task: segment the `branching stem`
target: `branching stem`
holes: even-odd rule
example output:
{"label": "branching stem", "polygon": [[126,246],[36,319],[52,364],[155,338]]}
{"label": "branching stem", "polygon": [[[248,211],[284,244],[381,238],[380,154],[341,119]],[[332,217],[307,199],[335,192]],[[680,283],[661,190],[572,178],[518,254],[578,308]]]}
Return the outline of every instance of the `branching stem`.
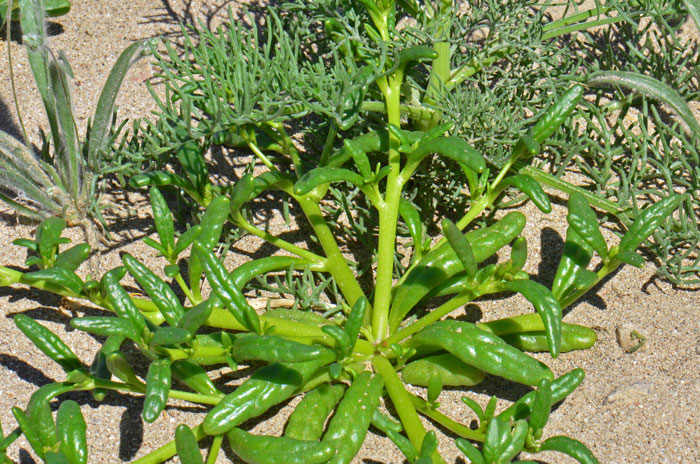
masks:
{"label": "branching stem", "polygon": [[[379,231],[376,278],[372,322],[372,333],[375,340],[382,340],[386,335],[388,324],[388,317],[391,301],[394,264],[394,256],[399,206],[403,184],[400,172],[400,154],[397,149],[399,142],[394,135],[390,133],[390,145],[388,157],[388,164],[391,169],[387,178],[384,203],[379,210]],[[390,77],[390,83],[385,94],[387,113],[387,122],[400,127],[401,122],[400,103],[400,90],[401,82],[394,80]]]}

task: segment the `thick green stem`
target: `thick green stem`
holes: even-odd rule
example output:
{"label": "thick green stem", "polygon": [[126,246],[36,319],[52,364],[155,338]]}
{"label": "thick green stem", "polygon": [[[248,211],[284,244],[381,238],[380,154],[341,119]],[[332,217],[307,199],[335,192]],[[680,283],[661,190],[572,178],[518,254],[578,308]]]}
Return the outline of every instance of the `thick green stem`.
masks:
{"label": "thick green stem", "polygon": [[[466,214],[456,224],[459,229],[463,230],[476,218],[488,207],[492,204],[488,195],[483,195],[476,201],[470,205],[470,208]],[[431,249],[435,249],[443,244],[447,240],[443,236]],[[404,273],[405,277],[412,268],[412,266]]]}
{"label": "thick green stem", "polygon": [[545,172],[538,168],[518,162],[514,165],[520,173],[528,175],[540,183],[548,187],[553,188],[569,195],[574,192],[583,195],[591,206],[604,212],[616,216],[624,225],[629,226],[632,222],[624,212],[618,205],[588,191],[563,180],[555,176]]}
{"label": "thick green stem", "polygon": [[471,429],[451,419],[437,410],[438,409],[431,408],[426,401],[413,395],[410,395],[414,407],[422,414],[438,423],[460,437],[471,440],[483,442],[485,437],[483,433]]}
{"label": "thick green stem", "polygon": [[169,398],[178,399],[186,401],[193,403],[205,404],[214,406],[218,404],[222,401],[223,396],[208,395],[204,395],[196,393],[189,392],[176,390],[170,390],[168,396]]}
{"label": "thick green stem", "polygon": [[[264,314],[259,316],[261,323],[266,327],[274,327],[273,334],[305,344],[320,344],[334,348],[336,343],[335,339],[321,330],[320,326],[307,324],[302,322],[270,316]],[[226,309],[215,307],[210,316],[204,324],[209,327],[235,331],[246,331],[246,328]],[[354,352],[362,356],[368,356],[374,353],[374,346],[369,342],[363,339],[358,339],[354,348]]]}
{"label": "thick green stem", "polygon": [[[19,283],[35,288],[48,291],[66,297],[89,301],[94,304],[110,311],[113,311],[109,303],[101,298],[92,298],[84,295],[80,295],[57,285],[44,281],[27,282],[23,277],[24,273],[15,270],[0,266],[0,287],[9,286]],[[152,322],[159,325],[164,320],[157,307],[150,299],[135,298],[132,296],[132,300],[138,309]]]}
{"label": "thick green stem", "polygon": [[21,427],[16,427],[11,433],[4,437],[0,445],[0,453],[4,452],[14,441],[22,435]]}
{"label": "thick green stem", "polygon": [[325,220],[318,204],[309,198],[303,197],[297,197],[297,200],[313,228],[320,243],[326,255],[326,268],[333,278],[350,306],[354,305],[357,300],[365,295],[356,279],[354,274],[341,252],[333,234]]}
{"label": "thick green stem", "polygon": [[[444,90],[446,84],[450,77],[451,72],[450,63],[450,44],[446,41],[442,41],[434,44],[433,49],[438,53],[438,57],[432,61],[432,67],[431,74],[425,99],[425,103],[435,103],[439,96]],[[440,114],[436,114],[436,120]]]}
{"label": "thick green stem", "polygon": [[24,273],[0,265],[0,287],[9,286],[19,283],[43,290],[46,290],[59,295],[68,297],[81,298],[80,296],[71,291],[57,285],[44,281],[27,282],[23,277]]}
{"label": "thick green stem", "polygon": [[[398,143],[394,135],[390,133],[390,144],[388,164],[391,170],[387,178],[384,202],[379,209],[379,231],[376,278],[373,310],[372,317],[372,335],[375,340],[382,340],[386,335],[388,324],[388,316],[391,302],[396,232],[399,206],[403,184],[400,174],[400,154],[397,149]],[[387,122],[400,127],[401,122],[400,103],[400,88],[401,82],[390,77],[390,84],[385,92],[385,96],[387,112]]]}
{"label": "thick green stem", "polygon": [[[438,2],[437,20],[438,28],[435,34],[436,41],[433,45],[433,49],[437,53],[437,57],[432,61],[431,72],[427,90],[424,97],[424,103],[431,104],[435,104],[440,101],[442,95],[446,89],[445,85],[450,78],[451,72],[451,60],[450,39],[451,27],[453,19],[453,2],[450,0],[443,0]],[[442,118],[442,113],[437,110],[432,119],[426,123],[422,121],[418,126],[425,130],[429,129],[439,124]]]}
{"label": "thick green stem", "polygon": [[[400,110],[402,114],[406,114],[408,118],[415,122],[420,121],[427,122],[433,120],[436,113],[435,110],[422,106],[400,105]],[[380,113],[386,113],[386,106],[384,102],[374,101],[364,101],[361,106],[361,111],[364,111]]]}
{"label": "thick green stem", "polygon": [[[458,221],[457,225],[460,230],[462,230],[465,228],[486,209],[490,205],[488,196],[484,195],[471,205],[469,211]],[[436,245],[436,247],[441,245],[446,239],[442,238]]]}
{"label": "thick green stem", "polygon": [[265,130],[264,125],[262,129],[283,148],[283,152],[291,158],[298,178],[303,175],[302,166],[300,155],[291,138],[286,132],[282,123],[278,122],[267,122],[268,126],[272,128],[272,130]]}
{"label": "thick green stem", "polygon": [[[273,317],[264,314],[260,316],[261,323],[265,326],[274,327],[274,334],[282,336],[291,336],[302,339],[308,339],[310,343],[319,343],[333,347],[333,338],[321,330],[320,327],[311,325],[296,321]],[[204,325],[210,327],[234,331],[246,331],[247,329],[226,309],[215,307]]]}
{"label": "thick green stem", "polygon": [[545,330],[544,324],[541,317],[538,313],[530,313],[486,322],[476,323],[477,327],[481,329],[492,333],[499,336],[516,333],[542,331]]}
{"label": "thick green stem", "polygon": [[219,435],[214,437],[207,459],[206,464],[215,464],[217,458],[220,451],[224,435]]}
{"label": "thick green stem", "polygon": [[[216,405],[222,400],[223,396],[211,395],[207,395],[171,389],[168,393],[168,397],[174,399],[180,399],[194,403],[210,405]],[[134,385],[101,379],[93,379],[92,383],[88,389],[99,388],[117,391],[125,391],[143,394],[145,388],[141,385]]]}
{"label": "thick green stem", "polygon": [[[389,361],[383,356],[377,356],[371,361],[375,370],[384,380],[385,384],[385,388],[390,397],[408,437],[412,444],[418,449],[420,449],[426,433],[422,423],[412,401],[411,394],[407,392],[402,381]],[[437,452],[433,456],[433,463],[445,463]]]}
{"label": "thick green stem", "polygon": [[505,55],[510,52],[510,48],[504,51],[499,51],[479,60],[475,59],[471,60],[469,64],[465,64],[454,70],[445,84],[446,89],[450,90],[459,85],[467,79],[483,69],[490,66]]}
{"label": "thick green stem", "polygon": [[277,169],[269,158],[253,143],[249,141],[248,145],[249,149],[255,154],[266,167],[272,171],[277,171]]}

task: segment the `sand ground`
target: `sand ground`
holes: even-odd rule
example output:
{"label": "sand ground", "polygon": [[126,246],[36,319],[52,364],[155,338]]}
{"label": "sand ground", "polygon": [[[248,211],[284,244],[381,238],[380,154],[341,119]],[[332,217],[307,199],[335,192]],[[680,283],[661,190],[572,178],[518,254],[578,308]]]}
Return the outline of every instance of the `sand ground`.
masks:
{"label": "sand ground", "polygon": [[[586,443],[604,464],[655,463],[700,463],[700,293],[676,289],[655,277],[652,265],[640,270],[627,266],[569,310],[564,320],[588,325],[596,330],[600,340],[591,350],[563,354],[559,359],[546,361],[558,375],[578,366],[587,371],[583,385],[553,413],[546,435],[568,434]],[[135,40],[178,32],[177,21],[204,16],[222,8],[197,2],[137,0],[131,2],[76,0],[69,15],[51,20],[51,41],[55,50],[64,49],[75,72],[76,119],[83,126],[93,110],[105,77],[121,50]],[[0,421],[6,434],[16,426],[10,407],[25,407],[31,393],[41,385],[64,378],[62,371],[34,348],[12,323],[13,314],[25,313],[59,333],[81,358],[89,363],[99,343],[68,327],[69,314],[60,308],[60,298],[22,288],[1,288],[0,295]],[[86,394],[65,395],[80,402],[88,424],[91,463],[132,461],[169,441],[178,422],[196,425],[202,412],[173,401],[165,414],[153,424],[143,424],[140,417],[140,397],[110,395],[100,404]],[[44,117],[17,33],[10,44],[0,39],[0,129],[20,135],[9,80],[6,46],[12,47],[19,104],[25,125],[36,141],[38,128],[45,125]],[[542,217],[533,207],[526,206],[524,211],[531,220],[526,233],[532,258],[526,270],[551,281],[551,263],[560,254],[565,212],[558,205],[550,216]],[[142,199],[133,196],[136,216],[115,218],[121,231],[115,244],[103,257],[103,266],[108,269],[119,264],[119,253],[126,251],[154,264],[159,262],[154,252],[137,239],[149,232],[139,218],[149,217]],[[143,84],[153,73],[152,65],[144,59],[129,73],[118,102],[121,116],[136,117],[146,114],[153,105]],[[34,227],[16,222],[11,210],[0,205],[0,264],[21,267],[27,253],[10,243],[16,238],[30,237]],[[371,433],[354,463],[398,463],[402,460],[389,441]],[[529,311],[522,300],[515,299],[486,303],[468,309],[481,311],[487,319]],[[616,333],[622,326],[639,330],[649,341],[643,349],[630,354],[621,349]],[[444,412],[468,424],[472,417],[459,399],[463,391],[446,391],[440,398]],[[489,380],[469,394],[483,402],[494,392],[506,400],[522,395],[522,390],[504,392],[504,386]],[[28,443],[22,438],[11,447],[8,454],[15,462],[34,463]],[[259,244],[249,240],[238,246],[241,253],[228,259],[242,262]],[[440,450],[449,462],[461,462],[457,450],[444,440]],[[256,426],[256,430],[278,433],[283,424],[273,419]],[[557,454],[537,456],[545,463],[574,462]],[[80,231],[72,230],[69,235],[76,241],[81,239]],[[230,453],[226,458],[239,462]]]}

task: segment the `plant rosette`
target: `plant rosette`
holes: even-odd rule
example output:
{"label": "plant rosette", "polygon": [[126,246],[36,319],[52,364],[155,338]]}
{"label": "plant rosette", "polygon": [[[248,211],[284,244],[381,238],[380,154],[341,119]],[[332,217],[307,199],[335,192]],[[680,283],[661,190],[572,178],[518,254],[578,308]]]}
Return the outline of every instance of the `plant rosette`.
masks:
{"label": "plant rosette", "polygon": [[[563,436],[546,437],[544,430],[553,406],[573,393],[585,375],[577,368],[556,378],[549,367],[527,352],[548,352],[553,359],[567,351],[590,348],[597,339],[593,329],[563,322],[562,311],[624,263],[641,267],[645,260],[635,251],[678,207],[683,195],[663,197],[640,213],[617,245],[610,247],[601,233],[597,215],[584,194],[572,186],[568,201],[566,241],[551,289],[535,281],[523,270],[528,256],[526,239],[521,235],[527,219],[521,212],[504,208],[502,199],[513,192],[527,196],[545,215],[552,207],[542,185],[520,167],[534,156],[549,136],[567,121],[585,90],[576,83],[512,146],[510,160],[497,170],[463,138],[448,134],[449,126],[415,114],[412,127],[406,123],[404,83],[409,68],[424,62],[436,86],[446,82],[443,42],[366,56],[360,47],[349,49],[361,92],[342,100],[339,120],[326,128],[326,153],[310,168],[295,149],[283,127],[270,123],[229,127],[217,140],[243,137],[267,171],[243,176],[231,186],[214,186],[202,155],[204,143],[191,138],[175,154],[184,175],[152,172],[131,178],[134,186],[148,186],[157,237],[143,240],[168,262],[162,269],[152,269],[126,252],[120,265],[98,278],[83,278],[75,272],[91,251],[84,243],[64,250],[61,234],[66,222],[50,217],[38,227],[35,238],[15,241],[30,251],[27,272],[0,266],[1,286],[28,285],[99,306],[104,314],[71,318],[71,327],[105,339],[94,359],[82,361],[61,338],[23,313],[15,316],[16,326],[66,373],[66,379],[37,389],[25,409],[13,408],[18,427],[2,440],[1,452],[21,434],[44,462],[86,463],[88,449],[81,413],[72,402],[63,402],[54,416],[50,401],[69,391],[91,391],[98,401],[110,392],[144,395],[142,419],[153,423],[175,398],[208,409],[197,427],[179,426],[172,441],[134,462],[141,464],[163,462],[177,455],[184,464],[204,463],[200,450],[206,437],[212,437],[205,462],[214,463],[225,439],[233,452],[246,462],[350,463],[360,450],[371,425],[393,442],[410,463],[441,463],[436,433],[426,431],[421,415],[458,437],[453,444],[473,463],[508,463],[525,452],[559,451],[584,464],[598,462],[582,442]],[[430,155],[453,160],[465,172],[469,208],[453,220],[441,219],[437,238],[427,235],[432,222],[404,193],[405,187]],[[330,225],[322,203],[335,191],[364,198],[379,220],[372,240],[375,262],[369,275],[346,257],[336,229]],[[283,274],[290,288],[300,279],[326,275],[321,293],[333,283],[333,311],[269,306],[256,312],[249,299],[258,281]],[[311,247],[293,244],[257,225],[250,206],[271,191],[282,193],[299,211],[297,222],[315,238]],[[350,4],[353,13],[365,18],[366,38],[386,48],[398,32],[394,26],[399,15],[452,15],[451,4],[429,12],[412,10],[410,2],[366,1]],[[227,222],[287,253],[261,257],[229,270],[216,253]],[[475,324],[458,319],[462,307],[485,297],[503,298],[520,293],[529,304],[523,314]],[[487,374],[535,388],[498,414],[496,396],[483,408],[467,394],[467,388],[481,382]],[[205,206],[198,223],[178,234],[173,216],[160,189],[167,186]],[[247,432],[247,423],[300,396],[281,437]],[[464,390],[463,401],[476,415],[476,427],[466,426],[440,409],[439,397],[446,386]],[[373,126],[349,133],[361,101],[369,93],[383,102],[384,110]],[[222,364],[245,377],[241,384],[231,390],[216,373]],[[399,267],[397,238],[404,231],[409,241],[409,265]],[[139,376],[126,351],[137,351],[148,364],[145,376]],[[120,282],[129,274],[143,293],[129,293]],[[395,415],[390,417],[378,408],[383,401]],[[409,385],[426,388],[424,396],[413,393]]]}

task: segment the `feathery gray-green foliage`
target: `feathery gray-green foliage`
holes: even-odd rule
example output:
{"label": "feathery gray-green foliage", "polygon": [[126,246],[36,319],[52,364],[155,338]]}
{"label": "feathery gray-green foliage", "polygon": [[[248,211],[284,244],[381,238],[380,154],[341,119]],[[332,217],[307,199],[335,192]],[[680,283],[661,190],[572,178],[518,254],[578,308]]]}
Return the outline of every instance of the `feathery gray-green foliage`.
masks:
{"label": "feathery gray-green foliage", "polygon": [[[699,155],[700,127],[687,103],[699,100],[698,72],[700,68],[699,25],[689,23],[688,13],[700,4],[697,0],[686,0],[682,2],[649,3],[649,20],[621,22],[603,30],[586,32],[583,38],[577,41],[577,51],[595,58],[584,62],[593,94],[579,114],[584,120],[562,139],[561,146],[567,149],[553,153],[552,165],[557,167],[556,174],[562,174],[564,169],[574,163],[585,177],[593,192],[615,204],[619,212],[614,214],[626,227],[644,205],[672,192],[690,194],[680,207],[673,221],[666,228],[655,233],[651,250],[660,259],[658,272],[675,284],[697,286],[700,282],[700,168]],[[689,34],[681,35],[681,26],[688,25]],[[637,18],[628,11],[628,17]]]}
{"label": "feathery gray-green foliage", "polygon": [[[356,64],[355,56],[372,56],[375,62],[390,59],[408,47],[445,41],[451,53],[450,78],[443,83],[428,82],[427,66],[416,65],[408,73],[404,91],[409,124],[426,113],[452,125],[451,133],[462,136],[488,158],[494,172],[507,161],[511,148],[521,135],[574,81],[591,80],[587,100],[580,105],[575,116],[581,121],[575,129],[557,132],[539,157],[556,177],[574,166],[591,180],[589,201],[626,227],[644,204],[672,191],[698,192],[697,137],[683,129],[684,112],[679,120],[659,98],[644,92],[630,94],[629,87],[601,85],[606,72],[623,70],[656,79],[673,89],[683,101],[698,100],[697,71],[700,60],[696,38],[681,39],[678,29],[690,12],[698,12],[697,0],[631,1],[610,0],[586,9],[575,2],[500,1],[482,0],[456,5],[450,21],[445,21],[429,3],[402,2],[406,9],[415,11],[414,19],[397,18],[397,41],[371,40],[363,26],[367,11],[337,0],[291,1],[265,9],[264,22],[254,9],[212,32],[202,24],[186,28],[182,50],[166,45],[167,53],[154,52],[166,90],[155,119],[137,124],[127,150],[133,158],[161,164],[190,137],[203,141],[204,149],[217,140],[217,134],[227,134],[223,144],[230,148],[268,148],[294,160],[294,169],[303,171],[307,165],[315,166],[335,150],[335,132],[363,131],[384,108],[376,90],[364,84],[376,78],[376,71]],[[660,260],[659,272],[675,283],[698,284],[698,201],[697,194],[680,208],[676,218],[684,220],[656,234],[652,249]],[[421,210],[457,216],[466,208],[465,197],[458,194],[465,182],[464,174],[453,162],[435,156],[411,181],[406,191]],[[306,142],[305,150],[298,154],[287,130]],[[362,219],[370,236],[372,217]],[[329,133],[326,139],[316,139],[316,133]],[[549,177],[551,188],[562,184]]]}

